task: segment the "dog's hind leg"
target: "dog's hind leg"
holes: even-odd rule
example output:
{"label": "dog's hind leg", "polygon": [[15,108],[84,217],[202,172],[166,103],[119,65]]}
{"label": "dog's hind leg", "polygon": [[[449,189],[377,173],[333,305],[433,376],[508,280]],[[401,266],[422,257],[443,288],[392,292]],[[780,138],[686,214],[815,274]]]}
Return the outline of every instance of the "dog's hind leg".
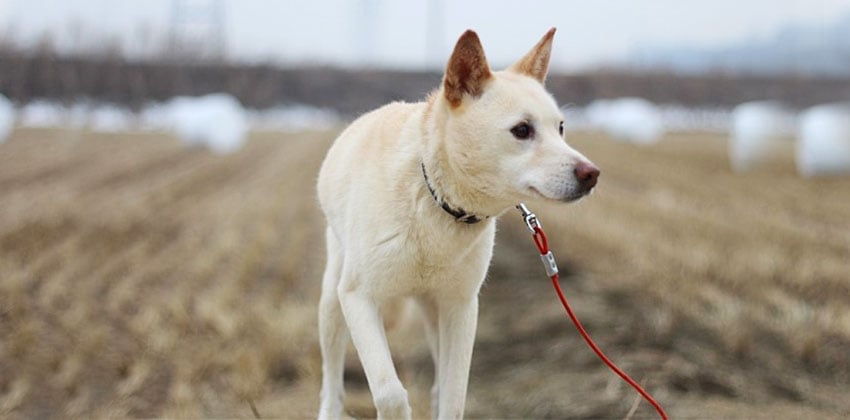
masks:
{"label": "dog's hind leg", "polygon": [[434,383],[431,389],[431,402],[430,406],[432,419],[437,419],[439,411],[439,385],[440,381],[439,370],[439,337],[438,310],[435,302],[429,297],[422,296],[416,299],[418,305],[421,310],[423,316],[426,335],[429,348],[434,364]]}
{"label": "dog's hind leg", "polygon": [[364,369],[379,419],[410,419],[411,413],[407,392],[398,377],[391,356],[380,311],[380,304],[373,299],[363,281],[344,264],[343,275],[338,291],[343,312],[354,344]]}
{"label": "dog's hind leg", "polygon": [[329,226],[326,231],[327,251],[327,264],[323,278],[321,295],[319,307],[319,337],[322,356],[322,385],[320,397],[321,401],[318,415],[318,419],[340,419],[344,406],[344,390],[343,381],[345,352],[348,340],[348,332],[342,312],[337,291],[337,287],[340,280],[343,259],[342,248]]}

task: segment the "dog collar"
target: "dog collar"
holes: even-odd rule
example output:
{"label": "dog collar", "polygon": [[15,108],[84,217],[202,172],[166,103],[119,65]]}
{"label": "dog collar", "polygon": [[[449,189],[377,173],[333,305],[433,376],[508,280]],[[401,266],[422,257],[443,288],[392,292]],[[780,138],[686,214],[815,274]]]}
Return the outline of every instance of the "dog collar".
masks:
{"label": "dog collar", "polygon": [[[454,208],[442,199],[440,199],[430,182],[426,172],[424,162],[420,162],[421,167],[426,186],[431,195],[439,206],[446,212],[455,218],[457,222],[468,224],[475,224],[483,220],[483,219],[475,215],[467,213],[463,208]],[[483,218],[486,219],[487,215]]]}

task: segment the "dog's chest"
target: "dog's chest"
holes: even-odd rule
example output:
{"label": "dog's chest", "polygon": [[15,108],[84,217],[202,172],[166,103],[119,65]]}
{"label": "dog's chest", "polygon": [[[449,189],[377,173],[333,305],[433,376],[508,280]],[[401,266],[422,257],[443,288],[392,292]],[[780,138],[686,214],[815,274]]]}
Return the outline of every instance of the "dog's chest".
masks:
{"label": "dog's chest", "polygon": [[[477,230],[452,234],[446,234],[433,230],[421,230],[413,229],[397,235],[377,246],[372,265],[373,274],[395,294],[409,294],[432,293],[436,290],[461,293],[477,293],[486,273],[491,258],[495,231],[494,226],[490,225]],[[465,229],[470,226],[460,226]]]}

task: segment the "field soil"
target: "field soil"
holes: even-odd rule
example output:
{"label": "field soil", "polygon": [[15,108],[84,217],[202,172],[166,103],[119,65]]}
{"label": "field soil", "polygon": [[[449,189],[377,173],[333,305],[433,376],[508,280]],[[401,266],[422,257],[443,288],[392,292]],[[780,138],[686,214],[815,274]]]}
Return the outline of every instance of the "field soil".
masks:
{"label": "field soil", "polygon": [[[320,163],[336,132],[254,133],[242,151],[222,156],[182,146],[176,139],[160,134],[102,134],[83,131],[18,129],[0,148],[0,418],[204,417],[310,418],[316,415],[321,365],[316,329],[316,308],[324,259],[323,221],[313,187]],[[616,142],[595,133],[574,133],[569,141],[602,167],[599,187],[592,196],[573,206],[529,203],[542,219],[562,271],[562,286],[588,330],[610,357],[655,395],[673,418],[849,418],[850,411],[850,177],[804,179],[795,174],[790,141],[767,166],[739,175],[729,169],[724,137],[713,134],[673,134],[646,148]],[[466,409],[469,418],[626,418],[637,403],[632,418],[654,418],[654,411],[594,357],[571,326],[541,268],[530,236],[513,210],[501,217],[494,260],[481,296],[481,312]],[[428,396],[433,373],[418,318],[407,312],[390,330],[395,359],[417,417],[428,417]],[[364,376],[353,348],[348,354],[346,373],[346,412],[357,419],[375,415]]]}

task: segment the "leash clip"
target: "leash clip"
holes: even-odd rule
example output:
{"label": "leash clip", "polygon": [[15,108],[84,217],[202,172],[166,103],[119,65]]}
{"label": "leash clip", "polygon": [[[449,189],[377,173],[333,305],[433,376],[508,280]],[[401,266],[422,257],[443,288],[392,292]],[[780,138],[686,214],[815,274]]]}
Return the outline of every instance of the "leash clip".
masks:
{"label": "leash clip", "polygon": [[520,203],[515,207],[521,211],[523,217],[526,225],[530,232],[535,233],[537,228],[542,228],[542,226],[538,219],[536,215],[527,208],[524,203]]}

